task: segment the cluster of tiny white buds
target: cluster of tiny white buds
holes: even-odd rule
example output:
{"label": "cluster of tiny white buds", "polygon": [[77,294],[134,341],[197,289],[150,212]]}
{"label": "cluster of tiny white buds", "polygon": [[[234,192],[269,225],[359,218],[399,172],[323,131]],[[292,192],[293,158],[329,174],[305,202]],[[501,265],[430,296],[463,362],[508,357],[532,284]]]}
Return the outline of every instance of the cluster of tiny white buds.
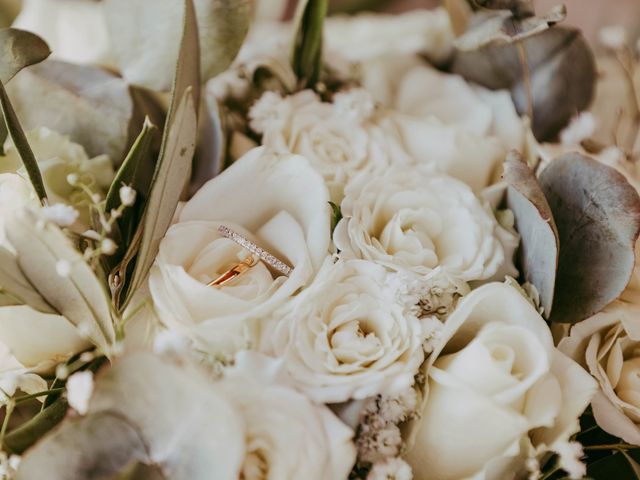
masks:
{"label": "cluster of tiny white buds", "polygon": [[608,25],[599,30],[599,42],[606,48],[615,51],[623,50],[628,44],[628,37],[626,29],[621,25]]}
{"label": "cluster of tiny white buds", "polygon": [[136,200],[136,191],[129,186],[125,185],[120,188],[119,193],[120,198],[122,205],[129,207],[134,205]]}
{"label": "cluster of tiny white buds", "polygon": [[115,254],[117,250],[117,246],[115,242],[109,238],[105,238],[101,243],[100,248],[101,253],[108,256]]}
{"label": "cluster of tiny white buds", "polygon": [[67,182],[72,186],[77,186],[79,181],[79,176],[75,173],[71,173],[67,175]]}
{"label": "cluster of tiny white buds", "polygon": [[57,261],[56,266],[56,271],[59,276],[63,278],[67,278],[71,274],[72,266],[70,262],[66,260],[62,259]]}

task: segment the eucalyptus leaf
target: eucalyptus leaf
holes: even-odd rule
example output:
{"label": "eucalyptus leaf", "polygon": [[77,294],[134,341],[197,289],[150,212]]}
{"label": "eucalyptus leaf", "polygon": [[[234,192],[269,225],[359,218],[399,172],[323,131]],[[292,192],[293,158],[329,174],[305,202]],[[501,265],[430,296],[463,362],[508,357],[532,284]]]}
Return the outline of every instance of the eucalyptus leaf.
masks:
{"label": "eucalyptus leaf", "polygon": [[9,28],[0,30],[0,44],[2,48],[0,52],[0,82],[5,84],[11,80],[19,71],[28,66],[36,64],[44,60],[49,56],[51,52],[45,41],[33,33],[18,29]]}
{"label": "eucalyptus leaf", "polygon": [[143,126],[145,116],[149,116],[153,124],[160,125],[164,122],[164,111],[156,98],[150,93],[142,89],[132,87],[123,79],[95,66],[79,65],[53,60],[49,60],[19,73],[7,88],[9,94],[25,129],[30,130],[43,126],[69,136],[71,140],[83,146],[91,157],[107,154],[116,165],[120,164]]}
{"label": "eucalyptus leaf", "polygon": [[526,18],[534,15],[535,11],[532,0],[469,0],[472,5],[478,8],[497,10],[510,10],[516,18]]}
{"label": "eucalyptus leaf", "polygon": [[299,2],[295,23],[295,33],[292,56],[292,66],[301,86],[313,88],[319,80],[322,64],[323,27],[328,7],[328,0],[304,0]]}
{"label": "eucalyptus leaf", "polygon": [[25,304],[43,313],[57,313],[47,301],[39,294],[35,288],[26,277],[18,265],[18,261],[15,255],[4,247],[0,246],[0,290],[10,293],[7,297],[12,298],[20,304]]}
{"label": "eucalyptus leaf", "polygon": [[115,413],[103,412],[91,416],[69,419],[26,454],[21,462],[15,480],[47,479],[52,480],[102,480],[116,475],[126,468],[132,460],[149,461],[145,444],[134,427]]}
{"label": "eucalyptus leaf", "polygon": [[139,242],[134,242],[125,256],[128,261],[133,261],[135,248],[136,261],[131,280],[127,282],[129,263],[123,261],[111,278],[112,291],[115,297],[117,308],[123,309],[134,292],[146,278],[158,252],[160,243],[170,225],[181,196],[186,188],[191,175],[191,166],[197,140],[197,109],[200,97],[200,77],[198,32],[193,0],[185,0],[183,34],[176,68],[171,103],[164,130],[161,150],[152,182],[144,216],[138,231]]}
{"label": "eucalyptus leaf", "polygon": [[[115,362],[112,368],[97,376],[94,390],[86,416],[66,421],[60,428],[47,436],[23,457],[17,479],[41,478],[67,480],[98,478],[90,475],[94,471],[112,475],[120,473],[133,462],[154,465],[165,478],[175,480],[206,480],[231,477],[238,472],[244,455],[244,420],[233,408],[225,396],[221,395],[208,374],[189,364],[178,365],[147,352],[135,352],[124,356]],[[43,477],[42,472],[51,472]]]}
{"label": "eucalyptus leaf", "polygon": [[[7,219],[6,228],[7,237],[16,251],[19,266],[25,276],[49,304],[58,312],[74,325],[105,353],[109,353],[109,347],[115,342],[115,332],[112,320],[108,298],[104,289],[94,273],[68,239],[59,228],[43,221],[30,211],[22,210]],[[61,262],[69,268],[68,275],[57,273]]]}
{"label": "eucalyptus leaf", "polygon": [[523,158],[516,152],[511,152],[505,162],[503,177],[508,184],[507,195],[507,204],[509,208],[515,215],[516,227],[521,237],[521,246],[519,252],[520,264],[526,281],[534,285],[539,293],[541,305],[544,309],[544,315],[547,319],[552,311],[556,274],[558,266],[559,242],[558,231],[549,205],[534,173]]}
{"label": "eucalyptus leaf", "polygon": [[528,114],[531,99],[532,115],[532,130],[539,141],[554,139],[576,113],[588,107],[595,91],[596,73],[594,57],[585,39],[578,30],[566,27],[556,26],[544,30],[513,44],[490,44],[473,51],[457,51],[451,70],[471,81],[492,89],[508,89],[519,113]]}
{"label": "eucalyptus leaf", "polygon": [[562,21],[566,18],[567,11],[564,5],[559,5],[543,17],[530,17],[517,21],[513,13],[507,10],[476,15],[473,27],[455,41],[455,46],[461,51],[472,51],[491,44],[512,44],[536,35]]}
{"label": "eucalyptus leaf", "polygon": [[[107,27],[109,31],[116,60],[120,70],[129,82],[157,90],[167,90],[171,89],[173,67],[179,57],[179,47],[182,34],[182,23],[178,20],[184,17],[184,0],[105,0],[105,10]],[[252,0],[195,0],[199,33],[202,74],[203,82],[227,69],[237,54],[248,31],[251,18]],[[188,55],[193,56],[198,53],[189,50]]]}
{"label": "eucalyptus leaf", "polygon": [[[208,480],[214,478],[228,478],[230,470],[234,468],[232,459],[223,462],[220,458],[231,450],[236,454],[237,442],[244,443],[243,424],[242,419],[219,392],[208,376],[197,368],[187,364],[180,366],[147,352],[135,352],[122,358],[114,364],[113,368],[98,378],[90,404],[88,414],[93,415],[104,411],[116,413],[134,425],[147,446],[150,458],[171,480]],[[227,435],[211,434],[223,430]]]}
{"label": "eucalyptus leaf", "polygon": [[550,320],[554,322],[575,323],[590,317],[621,295],[630,280],[635,263],[634,248],[640,232],[640,198],[635,190],[619,172],[596,161],[576,153],[565,155],[551,162],[540,175],[540,185],[547,199],[557,226],[560,245],[560,250],[554,300]]}

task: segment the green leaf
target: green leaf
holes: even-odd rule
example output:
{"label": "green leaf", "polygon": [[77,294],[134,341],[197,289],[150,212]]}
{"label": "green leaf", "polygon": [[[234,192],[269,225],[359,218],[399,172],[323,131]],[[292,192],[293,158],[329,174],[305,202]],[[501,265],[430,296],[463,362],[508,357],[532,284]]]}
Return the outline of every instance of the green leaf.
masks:
{"label": "green leaf", "polygon": [[[123,310],[131,296],[146,278],[158,252],[160,243],[170,225],[177,206],[191,176],[191,166],[197,138],[197,108],[200,96],[200,85],[199,48],[196,19],[192,0],[185,0],[184,29],[176,71],[171,103],[164,130],[160,155],[150,189],[149,197],[142,222],[136,235],[140,242],[133,242],[123,261],[111,278],[112,289],[118,309]],[[129,263],[134,257],[135,252],[136,258],[131,280],[127,282]]]}
{"label": "green leaf", "polygon": [[[12,216],[7,221],[6,235],[17,253],[18,264],[24,275],[50,305],[70,322],[81,330],[96,345],[107,355],[116,338],[107,294],[93,271],[60,229],[39,219],[31,212],[24,210]],[[61,261],[67,264],[70,270],[68,276],[56,275],[57,268]]]}
{"label": "green leaf", "polygon": [[489,44],[473,51],[457,51],[450,70],[471,81],[492,89],[508,89],[519,113],[529,114],[531,99],[533,132],[539,141],[553,140],[575,115],[589,106],[594,95],[597,75],[594,55],[580,31],[572,28],[555,26],[538,32],[514,44]]}
{"label": "green leaf", "polygon": [[337,225],[343,217],[340,206],[332,202],[329,202],[332,211],[331,230],[332,233],[335,229]]}
{"label": "green leaf", "polygon": [[15,255],[4,247],[0,246],[0,289],[5,292],[9,292],[9,296],[21,304],[25,304],[43,313],[57,313],[45,299],[40,295],[32,284],[26,277],[18,265],[18,261]]}
{"label": "green leaf", "polygon": [[618,297],[625,289],[631,277],[635,262],[635,245],[640,233],[640,196],[620,172],[579,154],[567,154],[551,162],[540,175],[540,184],[549,204],[558,229],[560,250],[554,300],[550,320],[554,322],[575,323],[592,316]]}
{"label": "green leaf", "polygon": [[520,264],[526,281],[534,285],[539,293],[545,317],[548,318],[552,309],[556,275],[558,264],[559,244],[558,233],[552,212],[534,173],[519,153],[513,151],[509,153],[505,163],[503,177],[509,186],[507,190],[507,205],[514,214],[516,222],[516,227],[521,237],[521,246],[519,250]]}
{"label": "green leaf", "polygon": [[108,257],[109,263],[113,268],[121,260],[131,242],[135,230],[136,224],[139,220],[137,213],[143,210],[149,189],[151,180],[145,172],[154,170],[156,159],[153,155],[153,142],[158,129],[146,118],[143,128],[116,175],[106,197],[105,211],[109,212],[120,207],[121,203],[119,194],[121,187],[125,185],[130,186],[136,191],[136,204],[126,208],[121,217],[117,219],[117,224],[120,235],[118,239],[119,250],[115,255]]}
{"label": "green leaf", "polygon": [[[173,67],[182,54],[179,49],[182,31],[180,19],[184,17],[184,2],[175,0],[107,0],[104,2],[106,23],[109,32],[116,61],[122,74],[129,82],[157,90],[165,91],[171,89]],[[201,48],[199,57],[201,66],[202,80],[206,81],[227,69],[237,54],[248,31],[252,15],[252,0],[194,0]],[[187,55],[196,56],[193,51]]]}
{"label": "green leaf", "polygon": [[328,4],[327,0],[306,0],[299,3],[296,16],[294,44],[292,56],[292,67],[298,77],[300,86],[314,88],[319,79],[322,67],[323,25],[327,12]]}
{"label": "green leaf", "polygon": [[9,452],[21,455],[23,453],[37,442],[45,433],[49,431],[61,422],[64,418],[68,409],[68,404],[65,398],[61,398],[48,407],[43,410],[24,424],[12,431],[5,437],[3,447]]}
{"label": "green leaf", "polygon": [[18,29],[9,28],[0,30],[0,44],[2,48],[0,51],[0,82],[5,84],[11,80],[16,74],[26,67],[40,62],[44,60],[49,56],[51,52],[45,41],[33,33]]}

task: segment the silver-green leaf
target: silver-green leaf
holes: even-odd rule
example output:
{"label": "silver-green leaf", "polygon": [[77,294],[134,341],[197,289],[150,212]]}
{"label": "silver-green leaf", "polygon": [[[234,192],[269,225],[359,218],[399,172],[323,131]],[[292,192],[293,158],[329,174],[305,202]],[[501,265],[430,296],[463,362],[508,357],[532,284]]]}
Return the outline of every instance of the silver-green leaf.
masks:
{"label": "silver-green leaf", "polygon": [[514,214],[516,222],[516,227],[521,238],[521,245],[519,251],[520,263],[525,280],[535,286],[540,296],[540,303],[544,310],[543,315],[548,318],[552,310],[559,250],[558,232],[551,210],[534,173],[519,153],[511,151],[505,163],[503,177],[508,184],[507,195],[507,205]]}
{"label": "silver-green leaf", "polygon": [[552,322],[576,323],[592,316],[621,295],[630,280],[635,264],[635,245],[640,233],[640,198],[635,190],[619,172],[596,161],[576,153],[565,155],[553,161],[540,175],[540,185],[550,206],[558,230],[560,250],[554,300],[550,318]]}
{"label": "silver-green leaf", "polygon": [[0,289],[8,302],[13,301],[11,304],[25,304],[43,313],[57,313],[47,301],[42,297],[20,269],[16,256],[4,247],[0,246]]}

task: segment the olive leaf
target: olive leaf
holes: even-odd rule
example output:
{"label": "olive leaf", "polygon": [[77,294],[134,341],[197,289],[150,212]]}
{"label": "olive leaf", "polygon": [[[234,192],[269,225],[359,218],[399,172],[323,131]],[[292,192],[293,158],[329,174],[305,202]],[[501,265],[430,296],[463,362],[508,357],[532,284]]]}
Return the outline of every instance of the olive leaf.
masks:
{"label": "olive leaf", "polygon": [[534,285],[539,293],[541,305],[544,309],[543,315],[548,318],[552,310],[559,250],[559,241],[557,228],[549,205],[534,173],[519,153],[512,151],[505,162],[503,178],[508,183],[507,196],[507,205],[514,214],[516,222],[516,227],[521,238],[521,246],[519,252],[520,265],[522,269],[525,280]]}
{"label": "olive leaf", "polygon": [[560,247],[554,300],[550,320],[555,322],[576,323],[593,315],[620,296],[630,280],[635,263],[634,248],[640,232],[640,198],[635,190],[619,172],[596,161],[576,153],[565,155],[555,160],[541,173],[539,181],[557,224]]}
{"label": "olive leaf", "polygon": [[306,0],[299,2],[296,14],[292,59],[292,67],[299,80],[299,84],[303,87],[314,87],[319,80],[322,64],[323,28],[324,20],[327,13],[328,4],[327,0]]}
{"label": "olive leaf", "polygon": [[[46,478],[52,480],[86,480],[89,472],[99,471],[104,475],[118,474],[133,462],[156,465],[165,477],[175,480],[206,480],[218,478],[230,478],[238,468],[244,452],[244,436],[242,419],[218,392],[209,377],[203,372],[189,365],[180,366],[147,352],[129,353],[115,362],[113,368],[97,376],[94,392],[86,416],[67,421],[57,430],[46,436],[24,456],[18,470],[18,479]],[[233,451],[237,458],[221,458]],[[223,436],[211,432],[226,432]],[[104,429],[112,435],[100,433]],[[44,477],[38,474],[49,472]]]}
{"label": "olive leaf", "polygon": [[451,70],[471,81],[492,89],[509,89],[519,114],[532,114],[532,130],[539,141],[554,139],[576,113],[588,107],[595,91],[596,71],[594,56],[580,31],[572,28],[556,26],[535,33],[515,43],[489,44],[472,51],[457,51]]}
{"label": "olive leaf", "polygon": [[156,158],[153,154],[153,141],[158,129],[147,118],[139,135],[117,173],[107,194],[105,204],[105,211],[109,212],[121,206],[120,190],[124,185],[129,186],[137,192],[135,204],[126,208],[122,214],[116,221],[119,238],[117,238],[118,252],[106,258],[110,270],[115,267],[122,258],[132,239],[135,232],[135,228],[140,219],[140,214],[143,210],[151,182],[151,177],[148,173],[154,171]]}
{"label": "olive leaf", "polygon": [[587,466],[587,474],[589,479],[596,480],[623,479],[628,480],[640,480],[640,463],[629,453],[623,450],[616,451],[612,449],[611,454],[605,456]]}
{"label": "olive leaf", "polygon": [[[184,18],[184,1],[178,0],[104,0],[105,14],[107,28],[109,32],[116,61],[122,74],[129,82],[157,90],[167,90],[171,88],[173,67],[179,57],[179,47],[182,34],[182,25],[179,19]],[[194,0],[199,33],[202,76],[204,82],[225,70],[231,63],[237,54],[248,31],[251,18],[252,0]],[[191,50],[188,55],[192,56],[197,54]]]}
{"label": "olive leaf", "polygon": [[[61,230],[50,223],[45,223],[30,211],[22,210],[7,219],[6,234],[16,253],[18,264],[24,275],[46,301],[58,312],[74,325],[105,353],[109,353],[109,347],[115,342],[115,333],[108,298],[104,289],[94,273]],[[61,264],[69,270],[67,275],[57,273]]]}
{"label": "olive leaf", "polygon": [[25,304],[36,310],[45,313],[57,313],[47,301],[42,297],[20,269],[16,256],[4,247],[0,245],[0,290],[5,293],[9,300],[13,299],[14,304]]}
{"label": "olive leaf", "polygon": [[164,110],[149,92],[129,86],[123,79],[95,66],[72,64],[55,60],[48,60],[20,73],[7,88],[16,110],[26,131],[44,126],[69,136],[71,140],[82,145],[90,156],[107,154],[118,166],[141,129],[147,115],[156,126],[164,123]]}
{"label": "olive leaf", "polygon": [[[135,241],[131,244],[123,262],[111,276],[111,286],[117,308],[124,309],[130,297],[145,279],[156,257],[160,243],[170,225],[181,196],[186,187],[191,175],[191,164],[195,150],[197,133],[197,108],[200,96],[200,84],[199,47],[195,12],[192,0],[185,0],[183,34],[175,74],[171,103],[164,130],[161,150],[151,184],[150,191],[143,218],[136,235],[139,241]],[[131,281],[127,281],[129,266],[135,255],[137,255]]]}
{"label": "olive leaf", "polygon": [[512,44],[533,36],[551,27],[565,19],[567,12],[563,4],[551,10],[547,15],[540,17],[533,16],[518,20],[511,11],[505,10],[496,12],[477,14],[474,18],[473,27],[454,42],[457,49],[464,51],[472,51],[491,44]]}

